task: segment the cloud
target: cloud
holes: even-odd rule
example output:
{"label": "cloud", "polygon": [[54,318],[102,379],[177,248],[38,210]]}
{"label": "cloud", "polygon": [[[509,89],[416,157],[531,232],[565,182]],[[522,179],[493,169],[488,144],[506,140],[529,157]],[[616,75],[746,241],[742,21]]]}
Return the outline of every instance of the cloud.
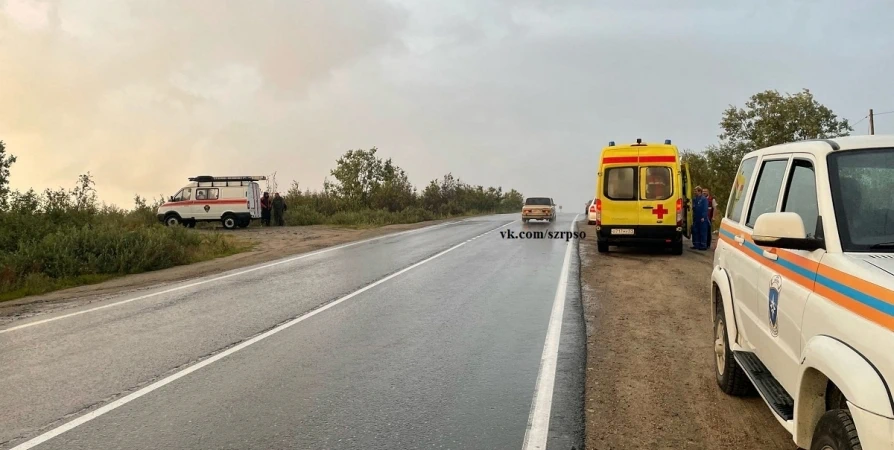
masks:
{"label": "cloud", "polygon": [[[13,171],[13,186],[24,188],[73,183],[76,174],[92,169],[104,198],[124,203],[135,192],[150,193],[175,189],[189,170],[201,171],[208,161],[262,155],[269,150],[246,141],[222,150],[208,146],[240,123],[260,123],[285,105],[307,99],[310,88],[329,79],[334,71],[383,48],[390,48],[404,23],[404,11],[380,0],[328,0],[324,2],[260,1],[108,1],[104,2],[11,0],[2,5],[0,16],[0,101],[6,112],[0,120],[0,135],[20,158]],[[227,168],[235,171],[241,164],[230,164]]]}
{"label": "cloud", "polygon": [[[383,157],[393,157],[418,187],[449,171],[471,183],[516,188],[526,194],[551,196],[572,206],[592,195],[598,150],[608,141],[672,140],[684,148],[699,149],[716,141],[721,111],[730,104],[741,105],[750,94],[770,88],[793,92],[807,86],[839,115],[858,120],[870,107],[894,109],[884,103],[894,62],[894,35],[883,32],[894,17],[894,7],[882,0],[865,0],[851,5],[829,0],[768,0],[738,4],[705,0],[681,0],[670,5],[661,0],[384,0],[270,1],[8,0],[0,14],[0,136],[20,158],[13,170],[13,187],[70,185],[78,173],[93,170],[103,199],[127,204],[135,191],[145,195],[174,193],[188,176],[200,174],[277,174],[282,187],[295,178],[305,187],[317,188],[345,150],[378,146]],[[878,117],[876,128],[884,132],[888,115]]]}

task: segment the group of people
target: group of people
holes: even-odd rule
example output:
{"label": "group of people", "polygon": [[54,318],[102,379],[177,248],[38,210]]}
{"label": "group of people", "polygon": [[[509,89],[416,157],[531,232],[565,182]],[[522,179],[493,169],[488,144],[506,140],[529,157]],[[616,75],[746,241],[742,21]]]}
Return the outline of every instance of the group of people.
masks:
{"label": "group of people", "polygon": [[712,238],[712,222],[717,206],[716,200],[710,194],[708,189],[704,189],[698,185],[695,190],[695,195],[692,201],[692,205],[693,221],[691,233],[692,239],[692,249],[701,250],[707,250],[711,248]]}
{"label": "group of people", "polygon": [[260,202],[261,208],[261,221],[263,226],[271,226],[271,215],[276,226],[284,226],[284,213],[287,208],[285,200],[277,191],[271,199],[268,192],[264,192]]}

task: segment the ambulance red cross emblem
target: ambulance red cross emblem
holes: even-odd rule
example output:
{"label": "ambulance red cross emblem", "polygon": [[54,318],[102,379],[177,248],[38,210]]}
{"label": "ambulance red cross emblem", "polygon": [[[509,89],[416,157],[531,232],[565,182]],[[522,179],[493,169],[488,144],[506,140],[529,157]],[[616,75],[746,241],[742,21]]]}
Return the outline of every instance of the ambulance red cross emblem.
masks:
{"label": "ambulance red cross emblem", "polygon": [[663,205],[659,204],[657,207],[652,210],[652,213],[656,215],[659,220],[663,219],[663,216],[670,212],[668,211],[670,210],[665,209]]}

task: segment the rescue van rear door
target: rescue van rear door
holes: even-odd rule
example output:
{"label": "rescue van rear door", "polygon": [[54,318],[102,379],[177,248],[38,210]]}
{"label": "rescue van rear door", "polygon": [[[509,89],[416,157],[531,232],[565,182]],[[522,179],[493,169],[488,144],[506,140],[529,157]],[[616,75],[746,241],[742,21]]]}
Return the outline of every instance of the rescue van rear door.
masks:
{"label": "rescue van rear door", "polygon": [[677,160],[675,155],[663,152],[657,153],[653,150],[640,149],[639,164],[639,225],[676,225],[676,213],[675,196],[680,193],[675,192],[674,180],[678,174],[674,173]]}
{"label": "rescue van rear door", "polygon": [[252,218],[259,218],[261,215],[260,206],[260,202],[261,192],[259,184],[256,182],[251,182],[247,187],[246,197],[248,202],[247,204]]}
{"label": "rescue van rear door", "polygon": [[638,150],[634,148],[613,148],[603,150],[601,172],[598,178],[601,189],[602,210],[601,215],[601,224],[609,226],[632,226],[639,225],[638,182]]}

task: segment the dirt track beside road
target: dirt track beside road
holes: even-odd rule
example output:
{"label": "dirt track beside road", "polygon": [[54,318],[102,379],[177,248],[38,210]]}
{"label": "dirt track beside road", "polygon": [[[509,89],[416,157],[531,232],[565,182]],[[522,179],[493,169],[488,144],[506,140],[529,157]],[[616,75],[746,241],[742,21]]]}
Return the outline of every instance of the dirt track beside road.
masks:
{"label": "dirt track beside road", "polygon": [[[72,288],[0,303],[0,324],[28,316],[82,305],[106,298],[110,296],[143,289],[165,283],[175,282],[222,272],[278,259],[323,248],[397,232],[419,228],[461,219],[445,219],[411,224],[402,224],[364,229],[324,226],[280,227],[265,227],[255,226],[231,231],[219,230],[253,246],[252,250],[230,256],[188,265],[178,266],[162,270],[125,276],[100,283]],[[211,230],[194,230],[198,232],[216,232]]]}
{"label": "dirt track beside road", "polygon": [[[613,247],[608,254],[598,254],[594,239],[588,237],[581,245],[582,278],[584,311],[587,324],[586,445],[587,449],[777,449],[792,450],[798,448],[759,397],[735,398],[721,393],[714,379],[712,319],[709,291],[712,252],[697,252],[687,248],[682,256]],[[595,236],[594,226],[581,226],[588,236]]]}

